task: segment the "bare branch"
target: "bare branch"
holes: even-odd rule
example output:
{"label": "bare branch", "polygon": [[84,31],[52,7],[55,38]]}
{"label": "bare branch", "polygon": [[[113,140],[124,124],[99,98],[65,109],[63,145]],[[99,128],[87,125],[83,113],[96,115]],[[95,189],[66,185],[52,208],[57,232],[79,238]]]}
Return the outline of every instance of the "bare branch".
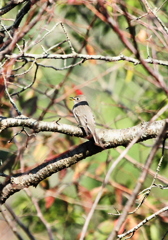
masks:
{"label": "bare branch", "polygon": [[18,216],[14,213],[13,209],[7,204],[5,204],[5,206],[8,211],[12,217],[15,221],[21,228],[29,238],[31,240],[35,240],[34,236],[32,235],[28,227],[27,227],[22,223],[24,222],[20,220]]}
{"label": "bare branch", "polygon": [[[152,123],[146,122],[144,122],[136,126],[130,128],[124,129],[112,129],[114,130],[98,129],[96,130],[102,140],[106,143],[105,146],[108,147],[124,146],[128,145],[130,141],[136,137],[138,133],[139,133],[143,130],[146,130],[142,134],[139,141],[143,141],[147,139],[155,138],[161,130],[164,125],[166,120],[161,120]],[[37,133],[43,131],[57,132],[73,136],[81,137],[85,137],[81,128],[75,126],[64,124],[54,122],[50,122],[38,121],[34,119],[28,118],[22,115],[15,118],[6,118],[0,117],[0,132],[4,130],[5,129],[12,127],[27,127],[33,130]]]}
{"label": "bare branch", "polygon": [[135,231],[136,231],[148,222],[160,215],[162,213],[166,211],[168,211],[168,207],[167,206],[161,209],[155,213],[151,215],[142,221],[133,228],[123,234],[121,234],[117,236],[119,240],[120,239],[121,239],[126,236],[130,234],[133,234],[130,236],[134,235]]}
{"label": "bare branch", "polygon": [[[133,63],[135,65],[141,64],[140,61],[134,58],[130,57],[128,57],[122,54],[118,56],[114,57],[109,56],[97,55],[89,55],[73,53],[71,54],[47,54],[34,54],[24,53],[24,55],[16,54],[7,55],[5,56],[9,58],[20,59],[25,59],[29,62],[30,61],[32,61],[32,59],[40,60],[41,59],[61,59],[61,60],[77,58],[83,59],[84,61],[89,60],[97,60],[110,62],[125,61]],[[168,66],[168,61],[164,61],[156,59],[150,58],[146,59],[144,59],[145,62],[151,64],[156,64],[166,66]]]}
{"label": "bare branch", "polygon": [[7,86],[6,81],[5,75],[3,74],[5,89],[5,91],[8,97],[10,102],[15,110],[20,117],[21,113],[14,102],[9,93],[8,90]]}
{"label": "bare branch", "polygon": [[[157,13],[159,9],[157,10],[158,9],[152,10],[152,9],[149,4],[147,0],[141,0],[145,6],[149,14],[152,13],[156,18],[162,27],[165,31],[168,36],[168,30],[166,26],[165,25],[161,20],[156,14],[156,11]],[[162,5],[167,1],[168,0],[164,1],[164,3]]]}
{"label": "bare branch", "polygon": [[[2,189],[0,198],[2,203],[12,194],[24,188],[32,185],[35,186],[42,180],[63,169],[67,168],[81,160],[87,157],[95,154],[102,151],[103,149],[95,145],[93,141],[89,141],[84,143],[69,151],[62,154],[58,157],[51,159],[28,172],[11,177],[8,184],[0,188]],[[142,124],[138,126],[132,128],[121,130],[108,130],[108,133],[105,133],[104,140],[109,142],[105,144],[108,148],[115,147],[122,145],[127,145],[131,142],[132,144],[138,140],[138,141],[142,141],[155,136],[159,135],[160,132],[165,124],[165,121],[158,121],[150,124],[148,123]],[[35,129],[39,130],[43,125],[43,129],[48,130],[56,127],[59,131],[62,126],[55,123],[52,123],[50,126],[48,123],[44,123],[37,125],[34,121],[32,125],[34,125]],[[106,177],[105,183],[106,185],[111,172],[110,168],[109,173]],[[67,129],[72,130],[70,126],[63,124],[65,128],[67,126]],[[78,130],[78,133],[83,132],[80,130]],[[22,123],[23,125],[24,119],[18,121],[23,121]],[[119,159],[123,159],[121,155]],[[10,121],[11,126],[13,121]],[[125,151],[123,154],[126,154]],[[146,168],[143,170],[146,171]],[[138,135],[139,140],[137,138]]]}

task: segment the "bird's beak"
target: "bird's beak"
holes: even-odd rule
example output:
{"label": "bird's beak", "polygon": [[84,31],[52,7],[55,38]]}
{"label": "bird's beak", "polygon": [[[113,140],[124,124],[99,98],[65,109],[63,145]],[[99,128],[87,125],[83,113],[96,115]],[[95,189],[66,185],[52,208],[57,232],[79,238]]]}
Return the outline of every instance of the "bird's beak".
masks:
{"label": "bird's beak", "polygon": [[74,100],[74,97],[70,97],[70,100]]}

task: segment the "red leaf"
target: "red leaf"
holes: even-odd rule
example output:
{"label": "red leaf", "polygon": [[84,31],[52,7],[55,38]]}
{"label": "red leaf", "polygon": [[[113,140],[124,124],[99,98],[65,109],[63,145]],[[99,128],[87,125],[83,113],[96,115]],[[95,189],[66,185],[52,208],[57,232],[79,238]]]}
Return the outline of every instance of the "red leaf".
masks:
{"label": "red leaf", "polygon": [[47,209],[51,207],[53,204],[55,200],[55,197],[49,196],[45,198],[45,206]]}
{"label": "red leaf", "polygon": [[0,96],[1,98],[4,94],[5,90],[4,82],[4,79],[1,75],[0,80]]}

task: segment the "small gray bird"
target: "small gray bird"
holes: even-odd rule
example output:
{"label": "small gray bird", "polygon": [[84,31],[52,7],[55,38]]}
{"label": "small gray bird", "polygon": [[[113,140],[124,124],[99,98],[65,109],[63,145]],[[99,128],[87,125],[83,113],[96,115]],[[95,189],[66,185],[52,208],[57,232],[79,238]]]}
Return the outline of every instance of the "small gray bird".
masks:
{"label": "small gray bird", "polygon": [[75,97],[71,97],[72,100],[74,100],[74,105],[72,110],[73,112],[73,114],[77,122],[84,130],[87,136],[88,136],[92,135],[94,139],[96,145],[103,147],[103,146],[99,138],[96,133],[95,128],[95,122],[93,114],[91,109],[84,95],[79,95]]}

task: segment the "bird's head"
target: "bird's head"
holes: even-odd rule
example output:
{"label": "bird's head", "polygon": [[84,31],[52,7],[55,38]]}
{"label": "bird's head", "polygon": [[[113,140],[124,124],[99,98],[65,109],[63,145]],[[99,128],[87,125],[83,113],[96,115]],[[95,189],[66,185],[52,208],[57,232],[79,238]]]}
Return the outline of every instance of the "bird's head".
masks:
{"label": "bird's head", "polygon": [[77,95],[79,96],[71,97],[69,98],[74,101],[75,104],[81,102],[86,101],[86,99],[84,95]]}

